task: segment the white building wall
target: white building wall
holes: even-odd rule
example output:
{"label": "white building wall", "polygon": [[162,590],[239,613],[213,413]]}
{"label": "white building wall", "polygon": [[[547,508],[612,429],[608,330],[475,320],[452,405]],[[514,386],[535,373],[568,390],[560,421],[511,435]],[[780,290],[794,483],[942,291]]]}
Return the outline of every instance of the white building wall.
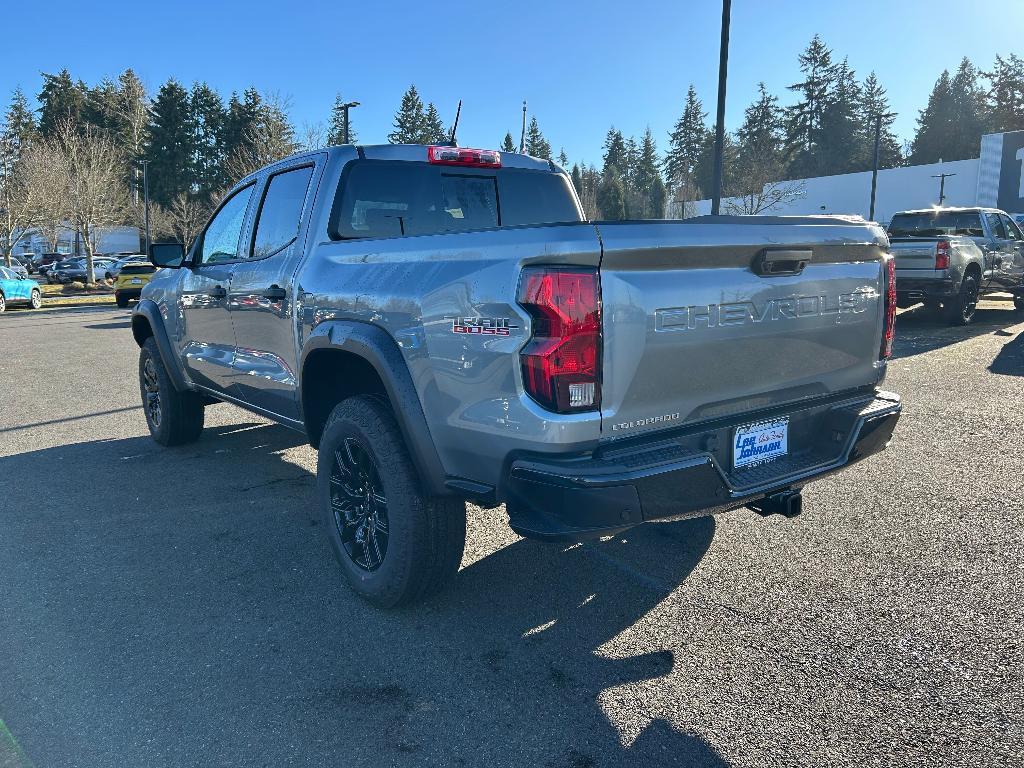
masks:
{"label": "white building wall", "polygon": [[[927,207],[938,204],[940,180],[932,177],[942,173],[956,174],[945,179],[945,206],[968,206],[977,205],[980,159],[964,160],[889,169],[879,171],[876,197],[875,220],[886,224],[897,211]],[[854,214],[867,218],[870,210],[871,171],[814,178],[795,182],[803,185],[803,193],[801,197],[762,213],[775,215]],[[697,215],[710,214],[711,200],[696,201]]]}

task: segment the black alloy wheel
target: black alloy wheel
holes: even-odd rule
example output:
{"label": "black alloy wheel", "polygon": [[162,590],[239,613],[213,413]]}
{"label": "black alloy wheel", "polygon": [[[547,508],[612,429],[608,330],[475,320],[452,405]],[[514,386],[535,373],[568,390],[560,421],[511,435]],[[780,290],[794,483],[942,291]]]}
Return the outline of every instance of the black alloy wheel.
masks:
{"label": "black alloy wheel", "polygon": [[143,368],[143,383],[145,399],[145,407],[148,415],[154,427],[159,428],[162,421],[162,416],[160,384],[152,357],[146,359]]}
{"label": "black alloy wheel", "polygon": [[377,467],[371,455],[356,438],[346,437],[335,452],[330,479],[330,499],[335,523],[344,549],[351,561],[360,569],[372,572],[381,566],[387,553],[389,526],[386,497]]}

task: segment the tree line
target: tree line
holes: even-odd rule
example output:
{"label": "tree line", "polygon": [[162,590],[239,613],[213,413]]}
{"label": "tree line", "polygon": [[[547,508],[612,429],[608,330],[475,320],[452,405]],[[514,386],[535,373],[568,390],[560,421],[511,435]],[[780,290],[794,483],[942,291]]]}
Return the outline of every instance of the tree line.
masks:
{"label": "tree line", "polygon": [[[296,128],[289,118],[289,100],[251,88],[225,98],[203,81],[187,87],[171,77],[151,98],[133,70],[91,86],[64,71],[45,75],[34,109],[23,91],[16,88],[0,125],[0,254],[8,255],[26,231],[57,232],[61,221],[88,241],[100,226],[141,223],[142,165],[148,166],[153,234],[189,243],[224,190],[249,172],[297,151],[344,142],[344,101],[340,93],[325,121]],[[982,72],[965,57],[954,72],[943,71],[919,114],[914,139],[901,145],[892,128],[896,116],[875,72],[862,79],[816,35],[798,57],[801,80],[789,87],[794,102],[786,106],[762,84],[736,130],[727,132],[724,150],[724,188],[730,213],[759,213],[801,194],[800,178],[868,170],[872,164],[875,121],[880,122],[880,168],[975,157],[984,132],[1024,129],[1024,58],[996,56],[991,68]],[[639,139],[611,127],[606,134],[600,166],[570,161],[563,148],[556,157],[533,114],[520,141],[527,154],[559,162],[570,173],[588,216],[612,219],[686,216],[711,189],[714,133],[702,101],[691,84],[662,153],[649,127]],[[414,84],[402,96],[387,140],[393,143],[436,143],[451,136],[434,104],[424,103]],[[499,143],[504,152],[520,150],[510,130]],[[93,196],[70,211],[69,202],[94,187]],[[354,124],[349,121],[349,141],[359,140]],[[106,178],[98,185],[100,165],[106,164]]]}

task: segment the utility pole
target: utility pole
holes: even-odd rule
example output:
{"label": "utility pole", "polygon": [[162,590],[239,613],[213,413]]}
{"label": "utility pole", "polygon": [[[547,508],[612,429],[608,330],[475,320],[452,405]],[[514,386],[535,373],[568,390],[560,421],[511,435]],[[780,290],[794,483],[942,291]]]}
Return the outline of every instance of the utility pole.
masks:
{"label": "utility pole", "polygon": [[945,197],[944,190],[945,180],[947,177],[951,177],[957,175],[956,173],[939,173],[941,174],[932,175],[932,178],[936,178],[940,179],[940,191],[938,205],[942,207]]}
{"label": "utility pole", "polygon": [[879,164],[881,124],[883,119],[893,117],[896,113],[887,113],[875,115],[875,127],[873,161],[870,203],[869,220],[874,221],[878,171]]}
{"label": "utility pole", "polygon": [[150,254],[151,242],[150,219],[150,208],[148,178],[148,168],[149,160],[142,160],[143,170],[144,204],[145,237],[146,247],[145,254]]}
{"label": "utility pole", "polygon": [[723,180],[724,127],[730,22],[731,10],[731,0],[723,0],[719,71],[717,115],[714,157],[712,215],[719,215],[720,210]]}
{"label": "utility pole", "polygon": [[522,118],[521,139],[519,149],[520,154],[525,154],[525,140],[526,126],[527,106],[527,102],[524,98],[522,110]]}
{"label": "utility pole", "polygon": [[360,106],[360,102],[353,101],[342,104],[341,107],[343,111],[343,132],[344,144],[349,144],[350,139],[349,116],[349,109]]}

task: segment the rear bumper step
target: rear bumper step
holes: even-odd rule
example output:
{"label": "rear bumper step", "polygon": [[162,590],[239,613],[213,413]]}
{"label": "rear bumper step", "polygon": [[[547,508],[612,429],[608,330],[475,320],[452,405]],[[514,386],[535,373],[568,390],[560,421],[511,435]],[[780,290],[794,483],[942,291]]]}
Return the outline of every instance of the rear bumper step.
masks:
{"label": "rear bumper step", "polygon": [[799,489],[806,483],[839,470],[886,448],[902,410],[899,396],[882,392],[831,403],[791,409],[791,454],[759,465],[731,470],[731,446],[734,427],[753,421],[749,416],[711,429],[697,428],[667,439],[659,435],[646,442],[579,457],[520,459],[512,464],[507,485],[510,526],[522,536],[557,541],[578,541],[614,534],[643,522],[696,517],[748,506],[764,514],[799,514],[800,505]]}

